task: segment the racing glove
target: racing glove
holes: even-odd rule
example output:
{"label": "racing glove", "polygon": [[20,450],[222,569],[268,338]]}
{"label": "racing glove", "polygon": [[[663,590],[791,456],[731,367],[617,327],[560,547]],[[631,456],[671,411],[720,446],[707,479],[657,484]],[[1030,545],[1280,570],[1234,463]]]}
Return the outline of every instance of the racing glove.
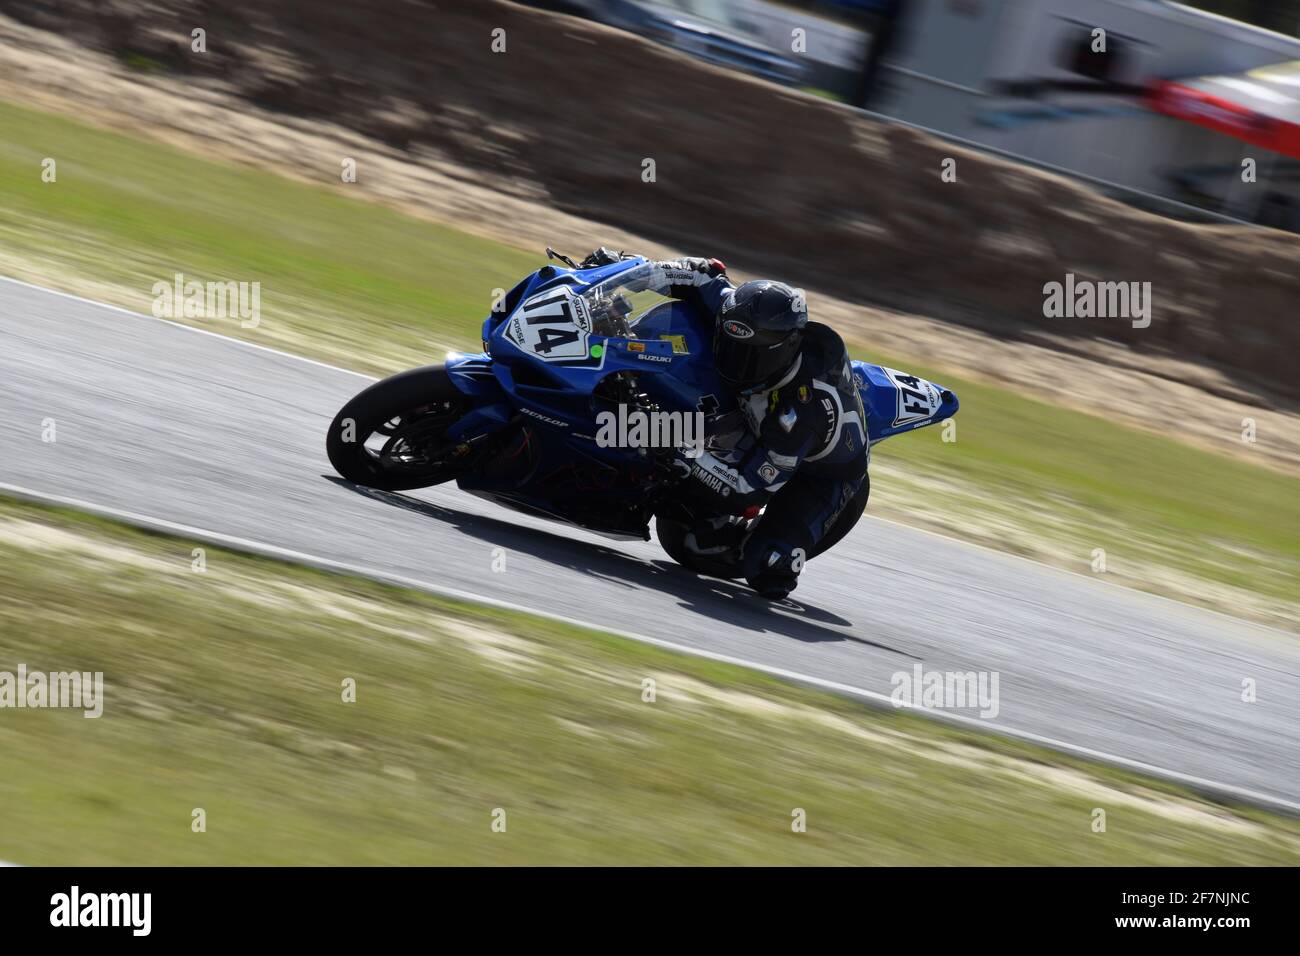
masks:
{"label": "racing glove", "polygon": [[667,260],[656,262],[667,284],[671,286],[684,285],[697,286],[726,273],[726,265],[716,258],[684,257],[674,260]]}
{"label": "racing glove", "polygon": [[720,260],[697,257],[686,257],[681,259],[658,261],[648,281],[648,288],[655,293],[677,299],[695,299],[701,307],[710,312],[716,311],[716,306],[732,287],[725,274],[725,266]]}
{"label": "racing glove", "polygon": [[631,256],[625,252],[616,252],[603,246],[588,254],[582,261],[579,267],[584,269],[613,264]]}

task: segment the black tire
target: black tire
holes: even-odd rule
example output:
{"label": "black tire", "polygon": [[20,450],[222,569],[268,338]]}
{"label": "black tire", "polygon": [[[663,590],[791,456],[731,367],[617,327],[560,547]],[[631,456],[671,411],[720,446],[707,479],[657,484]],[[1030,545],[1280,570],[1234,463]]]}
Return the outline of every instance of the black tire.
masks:
{"label": "black tire", "polygon": [[393,491],[426,487],[449,481],[468,471],[469,463],[448,457],[452,450],[438,441],[447,428],[473,406],[470,400],[454,386],[442,365],[432,365],[405,371],[369,386],[348,402],[339,412],[328,430],[326,446],[330,462],[340,476],[359,485]]}
{"label": "black tire", "polygon": [[690,528],[682,522],[661,516],[656,516],[656,536],[662,548],[677,563],[693,571],[709,576],[727,579],[736,579],[741,577],[739,565],[735,562],[692,553],[685,546],[684,539]]}

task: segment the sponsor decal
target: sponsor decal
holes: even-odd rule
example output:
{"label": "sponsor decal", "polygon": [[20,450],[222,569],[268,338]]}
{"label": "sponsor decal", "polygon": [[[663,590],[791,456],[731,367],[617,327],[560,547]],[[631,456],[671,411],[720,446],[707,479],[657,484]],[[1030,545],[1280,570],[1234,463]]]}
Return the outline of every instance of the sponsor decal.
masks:
{"label": "sponsor decal", "polygon": [[700,465],[696,464],[692,470],[692,475],[707,487],[716,493],[726,496],[730,494],[731,490],[722,480],[720,477],[704,469]]}
{"label": "sponsor decal", "polygon": [[941,403],[940,397],[932,384],[916,376],[888,368],[882,367],[897,390],[897,408],[893,424],[897,427],[928,419],[937,411]]}
{"label": "sponsor decal", "polygon": [[686,342],[685,335],[660,335],[659,340],[668,341],[672,344],[672,350],[674,354],[690,354]]}
{"label": "sponsor decal", "polygon": [[766,462],[758,467],[758,475],[764,482],[769,484],[775,481],[779,473],[777,468],[771,463]]}
{"label": "sponsor decal", "polygon": [[565,428],[569,427],[567,423],[561,420],[550,417],[525,407],[518,409],[525,414],[552,425]]}
{"label": "sponsor decal", "polygon": [[739,339],[747,339],[753,337],[754,333],[753,329],[746,324],[738,320],[730,319],[722,322],[722,328],[729,336]]}
{"label": "sponsor decal", "polygon": [[856,487],[844,482],[841,486],[838,502],[823,524],[822,529],[822,535],[828,533],[856,492]]}
{"label": "sponsor decal", "polygon": [[627,344],[627,349],[632,352],[645,352],[646,348],[645,343],[637,341],[629,341]]}
{"label": "sponsor decal", "polygon": [[672,356],[648,354],[641,354],[636,357],[642,361],[647,361],[663,363],[668,363],[674,361]]}
{"label": "sponsor decal", "polygon": [[712,466],[708,466],[712,474],[716,475],[724,482],[734,488],[738,488],[740,477],[720,464]]}
{"label": "sponsor decal", "polygon": [[575,296],[571,301],[573,308],[573,319],[574,325],[585,332],[590,332],[592,328],[592,322],[586,300],[579,296]]}
{"label": "sponsor decal", "polygon": [[834,403],[829,397],[822,397],[821,402],[827,419],[826,424],[826,428],[822,442],[822,447],[829,443],[834,435],[837,422],[837,415]]}

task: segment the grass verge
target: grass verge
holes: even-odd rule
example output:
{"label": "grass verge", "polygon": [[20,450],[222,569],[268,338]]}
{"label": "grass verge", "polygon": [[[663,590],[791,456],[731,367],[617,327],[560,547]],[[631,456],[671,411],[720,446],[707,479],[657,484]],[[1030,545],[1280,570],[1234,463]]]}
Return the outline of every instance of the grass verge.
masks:
{"label": "grass verge", "polygon": [[[215,164],[163,147],[0,102],[0,271],[148,312],[153,284],[180,272],[190,278],[262,282],[262,323],[243,330],[237,320],[196,324],[371,373],[385,373],[435,360],[448,348],[477,347],[479,326],[497,288],[507,288],[539,263],[539,256],[350,199],[338,189],[314,188],[256,171]],[[876,449],[872,511],[1087,572],[1104,551],[1108,577],[1118,582],[1293,628],[1300,612],[1300,480],[947,374],[942,369],[916,369],[908,360],[862,349],[872,360],[918,371],[954,388],[963,400],[955,442],[944,442],[938,428],[898,437]],[[42,181],[42,160],[56,160],[56,182]]]}
{"label": "grass verge", "polygon": [[[204,571],[194,571],[195,543],[57,509],[0,499],[0,671],[103,671],[104,714],[88,720],[77,710],[0,709],[0,858],[26,864],[912,864],[1259,865],[1300,863],[1300,821],[1211,802],[1171,786],[1010,741],[947,728],[914,715],[871,709],[755,673],[520,614],[497,611],[204,546]],[[202,808],[207,832],[192,832],[193,810]],[[344,680],[356,681],[356,701],[341,699]],[[1106,811],[1106,832],[1093,832],[1096,808]],[[805,813],[806,833],[792,830],[797,810]],[[504,811],[505,832],[491,828],[497,810]]]}

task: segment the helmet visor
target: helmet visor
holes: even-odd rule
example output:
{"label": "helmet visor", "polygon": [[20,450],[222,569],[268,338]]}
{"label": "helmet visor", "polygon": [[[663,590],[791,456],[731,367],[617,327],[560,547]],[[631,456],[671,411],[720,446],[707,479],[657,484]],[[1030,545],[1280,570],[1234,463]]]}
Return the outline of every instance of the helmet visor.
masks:
{"label": "helmet visor", "polygon": [[799,332],[792,332],[774,343],[735,338],[718,328],[714,338],[715,367],[722,378],[730,384],[742,388],[758,385],[786,370],[794,360],[800,344]]}

